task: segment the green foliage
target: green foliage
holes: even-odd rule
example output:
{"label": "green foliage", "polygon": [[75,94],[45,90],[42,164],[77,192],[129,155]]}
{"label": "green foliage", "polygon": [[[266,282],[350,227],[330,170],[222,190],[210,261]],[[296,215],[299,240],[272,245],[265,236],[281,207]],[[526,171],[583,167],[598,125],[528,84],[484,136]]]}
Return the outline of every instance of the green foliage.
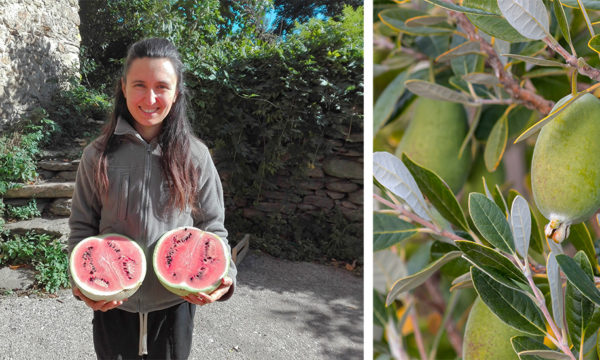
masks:
{"label": "green foliage", "polygon": [[[15,206],[7,205],[5,210],[7,218],[19,220],[24,220],[33,218],[41,215],[40,211],[38,210],[36,200],[32,199],[27,205],[21,206]],[[0,214],[1,217],[1,211]]]}
{"label": "green foliage", "polygon": [[42,109],[37,109],[29,118],[17,124],[5,134],[0,135],[0,195],[4,194],[10,188],[15,187],[17,183],[26,183],[33,182],[38,175],[36,169],[37,169],[36,158],[40,153],[41,147],[47,140],[56,127],[55,123],[47,117],[46,111]]}
{"label": "green foliage", "polygon": [[[472,299],[459,311],[450,301],[466,290],[474,289],[495,317],[526,335],[500,340],[492,332],[477,340],[478,344],[494,343],[510,352],[513,358],[598,359],[600,292],[596,286],[598,232],[590,234],[587,215],[564,226],[542,219],[538,194],[533,196],[531,189],[540,186],[531,172],[531,151],[535,142],[532,136],[548,125],[561,123],[561,111],[574,111],[573,104],[562,100],[553,110],[554,102],[571,92],[572,98],[598,96],[600,73],[597,40],[592,26],[600,19],[599,7],[592,1],[428,0],[407,2],[380,0],[374,2],[374,136],[373,173],[380,191],[375,196],[381,205],[375,215],[374,234],[375,289],[386,297],[390,308],[408,308],[415,303],[412,333],[398,335],[404,316],[392,313],[383,318],[381,305],[373,311],[378,318],[374,333],[386,330],[386,337],[374,336],[374,358],[402,358],[427,351],[421,358],[449,358],[479,356],[466,354],[459,341],[454,341],[450,350],[442,353],[438,339],[448,330],[455,339],[463,335],[462,323]],[[477,170],[469,181],[481,182],[481,177],[503,168],[520,173],[509,183],[485,184],[474,194],[472,184],[456,193],[460,201],[439,181],[437,170],[393,155],[402,138],[412,136],[406,129],[416,119],[414,102],[418,97],[461,104],[469,115],[469,132],[460,138],[463,152],[482,155],[486,171]],[[589,171],[577,171],[580,157],[571,161],[550,161],[550,166],[541,173],[564,180],[543,189],[551,200],[544,215],[558,214],[556,196],[566,194],[571,177],[583,176],[582,182],[591,182]],[[574,144],[586,144],[585,134],[574,133],[584,120],[593,120],[593,114],[581,112],[577,122],[565,125],[564,143],[555,147],[563,152],[572,150]],[[444,271],[453,256],[466,260],[470,268],[457,273]],[[593,191],[571,186],[575,190],[565,197],[568,204],[575,203],[574,196],[593,197]],[[422,324],[440,315],[449,325],[433,331]],[[398,236],[412,227],[418,227],[420,232],[410,237]],[[480,333],[464,333],[466,345]]]}
{"label": "green foliage", "polygon": [[69,286],[68,269],[68,262],[66,246],[59,241],[46,234],[38,234],[28,233],[24,235],[16,235],[10,238],[6,237],[0,239],[0,265],[17,265],[30,264],[36,272],[35,276],[38,287],[50,293],[54,293],[60,289]]}
{"label": "green foliage", "polygon": [[48,109],[49,116],[57,123],[56,130],[48,145],[50,147],[61,147],[70,140],[76,138],[92,138],[98,136],[101,127],[95,122],[90,120],[102,121],[107,118],[112,106],[108,96],[102,92],[88,87],[81,83],[78,79],[72,78],[68,87],[55,94],[53,98],[52,105]]}

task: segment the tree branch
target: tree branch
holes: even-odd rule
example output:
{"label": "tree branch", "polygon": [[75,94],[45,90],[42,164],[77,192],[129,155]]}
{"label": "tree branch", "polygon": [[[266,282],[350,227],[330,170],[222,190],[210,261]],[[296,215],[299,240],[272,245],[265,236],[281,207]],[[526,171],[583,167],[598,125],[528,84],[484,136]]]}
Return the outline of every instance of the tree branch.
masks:
{"label": "tree branch", "polygon": [[511,73],[506,71],[498,55],[492,45],[487,42],[478,32],[474,25],[473,26],[464,14],[452,11],[449,11],[450,16],[455,19],[458,24],[466,33],[470,40],[480,42],[481,50],[488,55],[487,61],[494,71],[499,80],[511,97],[528,108],[536,110],[545,115],[549,113],[553,106],[553,102],[544,98],[532,91],[522,88],[519,84],[513,77]]}

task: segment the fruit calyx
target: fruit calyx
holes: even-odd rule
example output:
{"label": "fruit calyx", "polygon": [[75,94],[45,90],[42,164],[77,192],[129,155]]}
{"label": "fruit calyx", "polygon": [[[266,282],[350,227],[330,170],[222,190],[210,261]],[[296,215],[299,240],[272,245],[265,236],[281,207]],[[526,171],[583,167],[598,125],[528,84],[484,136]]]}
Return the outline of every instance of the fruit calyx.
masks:
{"label": "fruit calyx", "polygon": [[556,243],[560,243],[566,239],[569,235],[570,223],[563,222],[557,219],[551,219],[549,223],[545,227],[545,235],[547,239],[552,239]]}

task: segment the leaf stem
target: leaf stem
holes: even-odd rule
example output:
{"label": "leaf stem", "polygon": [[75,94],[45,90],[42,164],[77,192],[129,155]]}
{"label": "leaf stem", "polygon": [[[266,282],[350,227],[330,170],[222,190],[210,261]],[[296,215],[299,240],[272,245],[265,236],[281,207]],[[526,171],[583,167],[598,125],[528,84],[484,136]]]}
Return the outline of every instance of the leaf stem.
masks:
{"label": "leaf stem", "polygon": [[524,275],[525,275],[532,290],[533,290],[538,306],[542,312],[551,329],[554,334],[554,336],[547,334],[549,340],[553,342],[562,352],[569,356],[572,360],[576,360],[568,345],[564,340],[558,328],[548,310],[546,306],[545,299],[543,295],[534,283],[531,271],[530,272],[529,267],[525,267]]}

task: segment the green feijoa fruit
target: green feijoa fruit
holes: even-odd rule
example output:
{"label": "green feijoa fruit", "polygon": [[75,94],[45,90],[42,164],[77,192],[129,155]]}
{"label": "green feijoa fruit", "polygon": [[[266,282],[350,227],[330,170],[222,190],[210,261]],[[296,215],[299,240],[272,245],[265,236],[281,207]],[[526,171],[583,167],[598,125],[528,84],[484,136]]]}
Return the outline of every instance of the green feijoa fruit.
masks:
{"label": "green feijoa fruit", "polygon": [[[600,206],[600,117],[600,100],[591,94],[585,94],[566,107],[561,113],[543,127],[535,143],[531,169],[531,179],[534,199],[539,211],[550,221],[546,226],[546,236],[559,243],[568,236],[569,225],[587,220]],[[568,95],[557,103],[553,110],[565,104],[572,96]]]}
{"label": "green feijoa fruit", "polygon": [[471,155],[467,148],[459,159],[459,151],[468,130],[468,126],[466,114],[462,105],[455,103],[424,98],[419,98],[416,103],[412,118],[396,150],[396,155],[400,157],[402,153],[406,153],[414,162],[433,171],[443,179],[454,193],[458,193],[466,180],[471,162]]}

